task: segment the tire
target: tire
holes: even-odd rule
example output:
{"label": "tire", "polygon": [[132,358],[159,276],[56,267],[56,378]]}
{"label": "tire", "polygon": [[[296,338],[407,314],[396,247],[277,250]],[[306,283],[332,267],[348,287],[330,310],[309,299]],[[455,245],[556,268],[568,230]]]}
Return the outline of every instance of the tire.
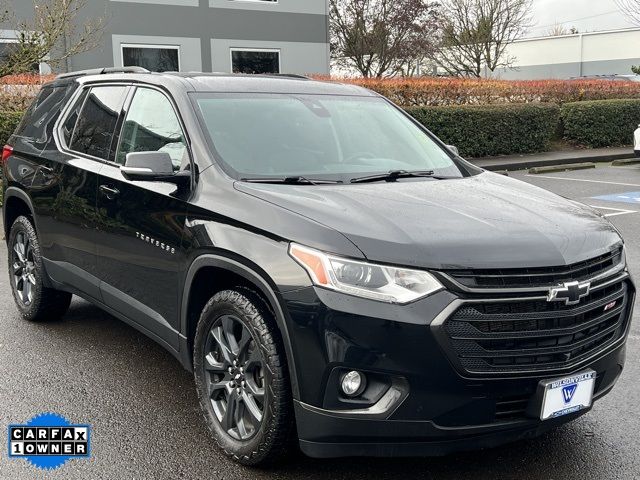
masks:
{"label": "tire", "polygon": [[43,283],[44,270],[37,235],[31,222],[26,216],[19,216],[11,227],[8,242],[8,265],[11,288],[16,305],[24,319],[35,322],[57,320],[66,313],[71,302],[72,294],[45,287]]}
{"label": "tire", "polygon": [[[224,453],[238,463],[251,466],[271,464],[280,460],[288,453],[293,430],[293,410],[287,366],[281,341],[272,315],[258,295],[248,289],[220,291],[212,297],[203,310],[197,326],[194,342],[194,373],[197,390],[206,423],[215,442]],[[236,414],[232,415],[229,407],[231,401]]]}

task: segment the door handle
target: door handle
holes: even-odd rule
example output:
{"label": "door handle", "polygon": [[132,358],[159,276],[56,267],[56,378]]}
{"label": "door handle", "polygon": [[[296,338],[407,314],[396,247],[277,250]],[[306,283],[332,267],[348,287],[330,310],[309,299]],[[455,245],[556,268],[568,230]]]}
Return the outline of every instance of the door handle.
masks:
{"label": "door handle", "polygon": [[101,194],[109,200],[112,200],[116,198],[120,193],[118,189],[104,185],[100,185],[99,188]]}

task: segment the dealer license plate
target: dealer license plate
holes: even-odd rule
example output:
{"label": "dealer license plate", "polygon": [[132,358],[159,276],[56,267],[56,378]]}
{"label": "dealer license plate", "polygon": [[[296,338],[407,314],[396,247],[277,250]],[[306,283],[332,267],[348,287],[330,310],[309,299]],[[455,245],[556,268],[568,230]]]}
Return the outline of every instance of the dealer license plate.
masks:
{"label": "dealer license plate", "polygon": [[544,388],[544,395],[542,404],[541,419],[544,420],[555,418],[582,410],[591,406],[595,384],[596,376],[596,371],[590,370],[569,377],[545,381],[541,382]]}

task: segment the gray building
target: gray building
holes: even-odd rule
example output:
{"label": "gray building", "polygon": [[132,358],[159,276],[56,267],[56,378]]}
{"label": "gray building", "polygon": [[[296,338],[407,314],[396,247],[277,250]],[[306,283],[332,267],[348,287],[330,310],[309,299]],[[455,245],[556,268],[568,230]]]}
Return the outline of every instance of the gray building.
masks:
{"label": "gray building", "polygon": [[[67,71],[109,66],[125,66],[136,65],[157,71],[216,71],[223,72],[329,74],[328,0],[88,0],[82,15],[106,18],[106,27],[100,48],[74,57],[58,69]],[[32,15],[33,5],[29,0],[12,0],[18,19]],[[2,47],[9,48],[16,32],[0,29],[0,55]]]}
{"label": "gray building", "polygon": [[629,75],[633,65],[640,65],[640,27],[619,30],[591,32],[547,37],[522,39],[510,45],[507,50],[508,57],[515,59],[513,68],[497,72],[497,76],[504,79],[530,80],[543,79],[565,79],[576,77],[603,75]]}

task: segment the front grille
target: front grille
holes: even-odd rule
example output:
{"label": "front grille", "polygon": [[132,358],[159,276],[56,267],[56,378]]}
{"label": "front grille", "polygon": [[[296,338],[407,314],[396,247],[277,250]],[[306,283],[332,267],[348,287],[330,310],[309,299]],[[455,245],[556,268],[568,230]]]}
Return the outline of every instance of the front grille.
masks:
{"label": "front grille", "polygon": [[463,370],[472,374],[497,374],[534,372],[562,370],[578,364],[610,346],[624,335],[628,316],[628,283],[622,280],[605,287],[596,288],[577,305],[568,306],[558,302],[548,302],[544,299],[518,300],[489,300],[478,303],[464,303],[444,322],[444,330],[451,348]]}
{"label": "front grille", "polygon": [[566,266],[511,269],[486,269],[464,270],[450,270],[445,272],[459,284],[469,288],[520,288],[550,286],[569,281],[579,281],[591,279],[607,271],[620,264],[622,260],[622,248],[620,247],[606,254],[581,262]]}

